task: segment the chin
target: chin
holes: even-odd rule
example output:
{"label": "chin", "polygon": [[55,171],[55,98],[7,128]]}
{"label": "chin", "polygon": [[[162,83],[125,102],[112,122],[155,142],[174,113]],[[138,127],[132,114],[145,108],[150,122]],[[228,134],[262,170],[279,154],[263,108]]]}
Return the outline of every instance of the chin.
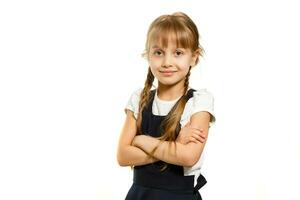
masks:
{"label": "chin", "polygon": [[161,84],[171,86],[176,84],[180,82],[181,81],[176,81],[172,80],[168,81],[169,80],[158,80]]}

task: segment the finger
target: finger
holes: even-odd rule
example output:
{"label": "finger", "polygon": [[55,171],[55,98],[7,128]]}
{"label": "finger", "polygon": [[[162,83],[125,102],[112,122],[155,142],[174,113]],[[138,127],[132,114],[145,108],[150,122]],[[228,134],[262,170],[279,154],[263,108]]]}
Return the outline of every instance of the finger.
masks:
{"label": "finger", "polygon": [[194,129],[194,132],[201,136],[205,137],[206,134],[205,133],[203,129]]}
{"label": "finger", "polygon": [[206,138],[207,135],[206,134],[204,131],[201,131],[200,134],[201,137]]}
{"label": "finger", "polygon": [[205,138],[202,137],[196,134],[194,134],[193,137],[202,143],[205,141]]}
{"label": "finger", "polygon": [[205,134],[198,131],[195,131],[191,134],[195,137],[201,139],[205,139],[206,137],[206,135]]}
{"label": "finger", "polygon": [[187,128],[190,128],[191,130],[195,130],[201,132],[205,131],[201,128],[191,127],[191,126]]}
{"label": "finger", "polygon": [[201,133],[200,136],[201,137],[205,139],[207,137],[205,133]]}
{"label": "finger", "polygon": [[205,142],[205,137],[200,137],[199,140],[202,144],[203,143]]}
{"label": "finger", "polygon": [[199,138],[200,137],[204,139],[206,138],[206,135],[203,133],[199,134]]}
{"label": "finger", "polygon": [[202,132],[196,129],[192,129],[191,131],[193,134],[202,135]]}
{"label": "finger", "polygon": [[201,139],[200,135],[196,134],[198,133],[193,133],[191,136],[200,141]]}
{"label": "finger", "polygon": [[191,142],[197,143],[198,142],[194,137],[190,137],[189,140]]}

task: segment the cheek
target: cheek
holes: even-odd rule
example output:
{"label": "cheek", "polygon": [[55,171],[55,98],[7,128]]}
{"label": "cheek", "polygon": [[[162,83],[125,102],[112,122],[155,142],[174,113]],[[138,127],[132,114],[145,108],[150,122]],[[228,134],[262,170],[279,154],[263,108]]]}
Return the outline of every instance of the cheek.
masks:
{"label": "cheek", "polygon": [[154,68],[158,68],[161,64],[161,63],[159,59],[150,59],[148,63],[150,63],[148,64]]}
{"label": "cheek", "polygon": [[188,70],[191,64],[191,61],[188,59],[183,59],[178,61],[178,66],[180,66],[180,67],[183,71]]}
{"label": "cheek", "polygon": [[158,70],[160,66],[157,62],[151,61],[148,62],[148,63],[151,70],[154,75],[156,75]]}

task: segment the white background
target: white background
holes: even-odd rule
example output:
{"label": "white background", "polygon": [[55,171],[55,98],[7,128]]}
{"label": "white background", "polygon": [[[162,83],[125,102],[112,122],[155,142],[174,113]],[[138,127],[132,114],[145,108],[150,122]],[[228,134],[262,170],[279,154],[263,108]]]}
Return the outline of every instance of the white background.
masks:
{"label": "white background", "polygon": [[255,0],[243,1],[239,0],[175,1],[78,1],[55,0],[51,1],[1,1],[0,8],[0,199],[7,200],[23,199],[40,200],[80,200],[119,200],[124,198],[132,182],[132,170],[118,166],[116,159],[116,148],[119,135],[125,119],[124,107],[133,91],[143,86],[147,70],[147,62],[140,56],[143,51],[148,27],[153,20],[160,15],[181,11],[187,13],[197,25],[202,39],[202,44],[206,51],[205,59],[192,71],[191,86],[195,88],[206,88],[214,94],[215,102],[216,125],[210,128],[210,134],[206,148],[207,154],[202,171],[208,182],[200,191],[204,200],[277,200],[282,199],[299,200],[300,161],[299,122],[299,49],[300,43],[299,16],[299,6],[292,0],[279,1]]}

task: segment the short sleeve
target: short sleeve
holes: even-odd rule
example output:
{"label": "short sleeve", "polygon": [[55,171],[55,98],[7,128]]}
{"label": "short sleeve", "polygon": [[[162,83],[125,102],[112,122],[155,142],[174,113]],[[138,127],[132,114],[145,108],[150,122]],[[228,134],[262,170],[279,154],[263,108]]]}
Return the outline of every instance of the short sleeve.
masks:
{"label": "short sleeve", "polygon": [[133,111],[134,115],[134,116],[137,120],[138,112],[138,108],[140,99],[140,95],[142,91],[142,88],[138,88],[140,89],[135,90],[131,95],[126,105],[124,110],[126,114],[127,110],[127,109]]}
{"label": "short sleeve", "polygon": [[210,126],[215,124],[216,119],[214,109],[214,98],[213,94],[206,89],[205,88],[203,89],[194,91],[193,96],[193,102],[191,115],[193,115],[195,113],[202,111],[206,111],[210,113],[211,115],[210,122]]}

